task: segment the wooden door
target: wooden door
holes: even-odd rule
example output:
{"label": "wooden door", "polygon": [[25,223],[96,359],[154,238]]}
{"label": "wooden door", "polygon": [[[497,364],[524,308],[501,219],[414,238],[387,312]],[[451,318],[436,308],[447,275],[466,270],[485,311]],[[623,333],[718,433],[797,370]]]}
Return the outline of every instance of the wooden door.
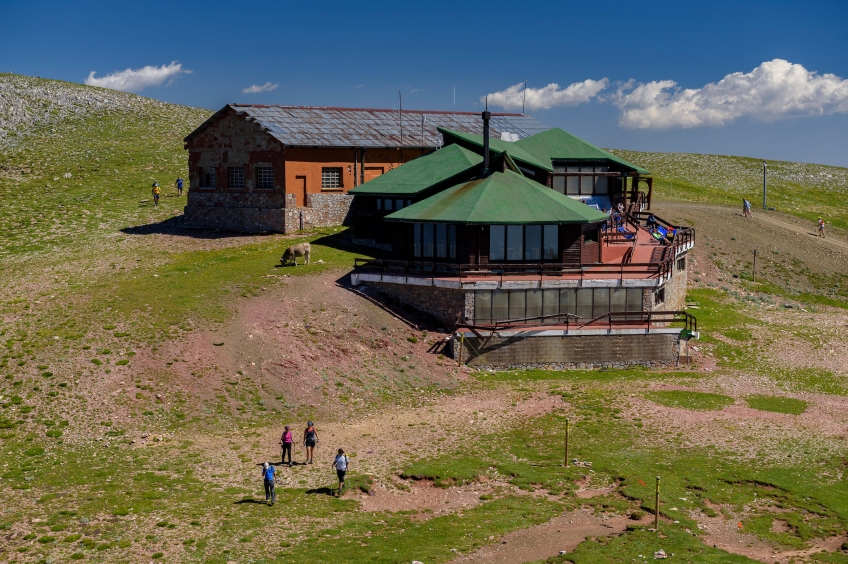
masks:
{"label": "wooden door", "polygon": [[365,183],[383,174],[384,172],[384,167],[369,167],[365,166],[364,169],[364,177]]}

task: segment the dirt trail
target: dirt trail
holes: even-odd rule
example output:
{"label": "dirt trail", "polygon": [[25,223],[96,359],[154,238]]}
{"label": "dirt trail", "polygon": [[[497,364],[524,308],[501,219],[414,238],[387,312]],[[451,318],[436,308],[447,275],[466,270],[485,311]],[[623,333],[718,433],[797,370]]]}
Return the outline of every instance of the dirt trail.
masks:
{"label": "dirt trail", "polygon": [[590,510],[579,510],[566,513],[543,524],[515,531],[503,536],[498,543],[484,547],[473,553],[454,559],[450,564],[510,564],[543,560],[557,555],[562,551],[571,551],[588,538],[619,534],[625,531],[628,524],[648,524],[651,520],[651,516],[646,516],[640,521],[634,521],[625,516],[605,517],[592,514]]}

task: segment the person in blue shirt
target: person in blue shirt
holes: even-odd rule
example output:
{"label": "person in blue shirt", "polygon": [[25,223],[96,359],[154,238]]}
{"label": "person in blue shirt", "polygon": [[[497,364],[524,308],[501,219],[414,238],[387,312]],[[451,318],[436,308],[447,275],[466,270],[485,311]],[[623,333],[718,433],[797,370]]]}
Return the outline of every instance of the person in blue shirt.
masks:
{"label": "person in blue shirt", "polygon": [[275,502],[275,492],[274,488],[275,476],[275,468],[267,462],[263,462],[263,474],[266,502],[271,506],[273,506]]}
{"label": "person in blue shirt", "polygon": [[176,186],[178,191],[178,195],[181,196],[183,191],[183,186],[184,180],[180,177],[178,177],[175,182],[175,186]]}

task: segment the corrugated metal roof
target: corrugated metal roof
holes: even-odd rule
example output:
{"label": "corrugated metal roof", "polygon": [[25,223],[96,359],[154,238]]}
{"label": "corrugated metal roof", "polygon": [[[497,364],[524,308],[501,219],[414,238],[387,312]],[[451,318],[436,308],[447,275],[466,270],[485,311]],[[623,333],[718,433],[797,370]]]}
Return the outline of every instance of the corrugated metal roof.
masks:
{"label": "corrugated metal roof", "polygon": [[[480,113],[403,110],[342,108],[228,104],[184,139],[187,143],[228,111],[233,111],[255,122],[283,144],[289,146],[358,147],[439,147],[442,143],[439,127],[482,135],[483,123]],[[521,138],[549,129],[531,116],[519,114],[493,114],[490,124],[491,136],[499,138],[502,132],[515,133]]]}
{"label": "corrugated metal roof", "polygon": [[391,221],[472,224],[579,224],[603,221],[609,216],[582,203],[513,172],[509,171],[502,173],[496,172],[483,179],[473,180],[450,188],[386,216],[385,219]]}
{"label": "corrugated metal roof", "polygon": [[454,183],[470,176],[455,178],[464,173],[468,173],[483,163],[482,157],[464,148],[454,144],[437,151],[413,160],[399,167],[389,171],[349,191],[348,194],[359,195],[365,194],[374,195],[401,195],[410,196],[418,194],[442,183],[448,183],[454,178]]}

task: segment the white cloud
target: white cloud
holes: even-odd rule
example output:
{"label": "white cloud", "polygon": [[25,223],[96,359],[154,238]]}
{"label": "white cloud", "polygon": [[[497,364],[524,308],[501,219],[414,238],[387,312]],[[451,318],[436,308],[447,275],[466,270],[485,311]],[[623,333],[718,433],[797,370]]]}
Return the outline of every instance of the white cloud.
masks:
{"label": "white cloud", "polygon": [[182,68],[181,64],[174,61],[168,65],[164,65],[160,67],[148,66],[138,69],[127,68],[126,70],[112,73],[100,78],[94,76],[96,71],[91,71],[88,77],[83,81],[87,85],[108,88],[128,92],[137,92],[151,86],[158,86],[167,81],[171,81],[181,74],[189,74],[193,71]]}
{"label": "white cloud", "polygon": [[[597,81],[589,79],[582,82],[574,83],[562,90],[557,83],[552,83],[543,88],[526,88],[526,110],[549,109],[556,106],[573,106],[588,102],[606,88],[610,80],[606,78]],[[488,103],[506,109],[520,109],[524,100],[525,92],[523,83],[519,83],[502,91],[488,94]],[[480,100],[485,102],[485,96]]]}
{"label": "white cloud", "polygon": [[710,83],[698,89],[678,89],[675,81],[667,80],[638,83],[632,80],[620,87],[611,100],[621,111],[619,122],[621,126],[634,129],[660,129],[723,125],[744,116],[765,121],[771,121],[783,118],[848,113],[848,81],[833,74],[819,74],[804,67],[781,59],[763,62],[749,73],[734,72],[715,83]]}
{"label": "white cloud", "polygon": [[279,85],[275,83],[267,82],[263,85],[253,85],[249,87],[242,90],[243,93],[254,93],[269,92],[275,90]]}

